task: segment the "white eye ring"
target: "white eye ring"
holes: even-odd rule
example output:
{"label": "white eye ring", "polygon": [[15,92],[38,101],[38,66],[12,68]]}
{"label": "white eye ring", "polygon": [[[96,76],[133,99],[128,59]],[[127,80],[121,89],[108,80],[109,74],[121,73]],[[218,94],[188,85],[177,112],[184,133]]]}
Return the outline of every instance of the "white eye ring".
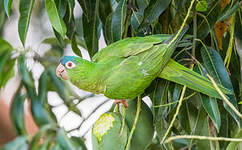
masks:
{"label": "white eye ring", "polygon": [[68,61],[65,65],[67,69],[71,69],[75,67],[76,66],[75,63],[71,62],[73,61]]}

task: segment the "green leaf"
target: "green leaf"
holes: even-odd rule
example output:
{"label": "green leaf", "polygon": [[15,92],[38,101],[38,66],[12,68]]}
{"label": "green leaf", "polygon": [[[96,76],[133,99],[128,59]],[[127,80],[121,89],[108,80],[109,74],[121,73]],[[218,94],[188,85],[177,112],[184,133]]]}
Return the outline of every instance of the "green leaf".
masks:
{"label": "green leaf", "polygon": [[20,16],[18,23],[18,31],[20,39],[23,45],[24,46],[25,46],[25,42],[28,30],[31,14],[34,3],[34,0],[20,0],[20,4],[19,8]]}
{"label": "green leaf", "polygon": [[71,140],[75,146],[76,147],[80,148],[77,150],[87,150],[86,145],[85,147],[84,139],[83,139],[79,137],[71,137]]}
{"label": "green leaf", "polygon": [[145,0],[138,0],[137,3],[138,10],[136,12],[133,8],[132,10],[133,14],[132,12],[131,20],[131,24],[135,31],[138,32],[138,28],[140,25],[143,19],[143,14],[145,9],[149,3]]}
{"label": "green leaf", "polygon": [[0,39],[0,46],[1,44],[0,50],[0,54],[6,52],[4,51],[9,51],[13,50],[13,47],[6,41],[1,38]]}
{"label": "green leaf", "polygon": [[164,12],[169,5],[171,1],[172,0],[152,0],[148,3],[150,4],[145,8],[143,16],[143,19],[139,27],[139,29],[141,29],[153,23],[160,15],[160,14]]}
{"label": "green leaf", "polygon": [[202,103],[204,108],[213,122],[217,130],[218,131],[219,131],[221,124],[221,120],[220,113],[218,107],[217,100],[215,98],[209,97],[203,94],[201,94]]}
{"label": "green leaf", "polygon": [[[45,44],[49,44],[54,46],[58,46],[59,44],[59,42],[57,38],[55,37],[52,37],[44,39],[41,43]],[[63,47],[67,47],[65,46],[70,43],[70,40],[69,39],[65,39],[63,40],[64,44],[63,42]]]}
{"label": "green leaf", "polygon": [[69,139],[65,131],[64,132],[64,128],[63,130],[62,128],[58,130],[57,135],[57,141],[60,146],[62,149],[71,150],[75,150],[76,148],[74,144],[73,143],[70,138]]}
{"label": "green leaf", "polygon": [[202,0],[198,2],[196,6],[196,10],[202,12],[203,12],[207,11],[208,5],[206,1],[207,0]]}
{"label": "green leaf", "polygon": [[28,150],[28,147],[27,140],[25,136],[19,136],[12,141],[3,146],[2,150]]}
{"label": "green leaf", "polygon": [[[208,119],[206,113],[202,108],[199,113],[198,118],[196,125],[195,131],[195,135],[208,136],[210,136],[209,124]],[[210,141],[206,140],[196,140],[198,150],[212,150],[212,144],[210,144]]]}
{"label": "green leaf", "polygon": [[[204,48],[204,46],[201,50],[201,52],[205,67],[207,71],[215,80],[215,81],[231,91],[231,95],[228,95],[229,99],[228,99],[238,110],[237,101],[234,92],[232,84],[227,71],[223,63],[221,56],[217,53],[218,52],[211,47],[208,47]],[[239,118],[229,106],[225,103],[224,102],[224,106],[226,110],[230,113],[237,123],[239,127],[240,125],[240,120]]]}
{"label": "green leaf", "polygon": [[113,14],[112,21],[112,25],[111,23],[112,28],[111,28],[113,36],[113,42],[117,41],[121,39],[122,39],[123,34],[124,30],[124,25],[126,16],[127,4],[127,0],[120,0],[119,4],[118,5]]}
{"label": "green leaf", "polygon": [[41,75],[39,80],[38,95],[38,96],[32,99],[31,100],[31,107],[32,115],[37,125],[40,127],[45,125],[48,124],[56,125],[56,123],[57,121],[55,116],[50,109],[48,104],[47,101],[47,87],[50,80],[49,81],[49,76],[48,71],[44,71]]}
{"label": "green leaf", "polygon": [[212,32],[211,35],[214,39],[215,37],[213,36],[215,36],[212,30],[214,26],[221,11],[221,8],[220,1],[211,1],[208,6],[208,10],[210,10],[203,13],[206,18],[206,19],[202,17],[200,20],[198,20],[197,34],[198,38],[202,40],[203,39],[210,33],[208,32]]}
{"label": "green leaf", "polygon": [[241,6],[242,2],[241,4],[239,1],[235,4],[234,5],[232,8],[225,10],[227,11],[223,13],[223,15],[218,18],[217,22],[223,21],[224,20],[228,18],[238,10],[242,5]]}
{"label": "green leaf", "polygon": [[6,73],[6,69],[9,69],[8,67],[10,67],[11,70],[12,68],[13,70],[13,66],[11,65],[12,66],[8,66],[8,61],[11,61],[11,57],[10,59],[11,54],[10,51],[8,51],[2,54],[0,52],[0,88],[6,84],[2,81],[7,80],[9,79],[8,74],[4,74]]}
{"label": "green leaf", "polygon": [[49,125],[44,125],[44,126],[40,128],[36,134],[34,136],[31,141],[30,145],[30,149],[33,150],[39,150],[39,148],[41,144],[40,143],[41,138],[52,135],[53,131],[55,131],[55,128],[53,126]]}
{"label": "green leaf", "polygon": [[94,56],[94,55],[98,50],[98,32],[99,20],[98,16],[99,6],[99,0],[90,0],[83,2],[87,5],[83,6],[82,5],[82,3],[79,4],[82,6],[82,8],[85,7],[89,8],[88,11],[87,16],[84,12],[82,16],[83,28],[83,34],[86,44],[90,57]]}
{"label": "green leaf", "polygon": [[109,15],[113,13],[111,1],[110,3],[110,0],[100,0],[99,5],[99,17],[102,23],[102,27],[104,35],[106,42],[107,43],[108,43],[107,39],[108,40],[105,33],[107,32],[105,26],[106,26],[106,22],[108,21],[106,21]]}
{"label": "green leaf", "polygon": [[5,2],[1,1],[0,2],[0,32],[2,32],[2,28],[5,21],[5,17],[6,15],[4,10],[5,10],[3,5],[5,5],[3,3]]}
{"label": "green leaf", "polygon": [[50,21],[53,27],[62,37],[63,39],[65,35],[67,31],[67,30],[66,26],[63,20],[60,16],[58,11],[54,0],[46,0],[45,6],[46,4],[46,10]]}
{"label": "green leaf", "polygon": [[158,106],[164,104],[168,103],[167,102],[168,94],[167,96],[168,90],[169,82],[163,79],[156,79],[151,85],[152,88],[154,88],[152,92],[149,96],[152,101],[153,106],[152,108],[153,115],[154,120],[154,124],[159,138],[162,139],[166,131],[167,127],[167,124],[164,115],[166,112],[167,108],[165,107],[154,107],[154,106]]}
{"label": "green leaf", "polygon": [[109,15],[106,20],[105,26],[104,35],[107,45],[111,44],[111,42],[112,44],[114,40],[113,37],[113,30],[112,23],[113,13],[109,14]]}
{"label": "green leaf", "polygon": [[25,135],[27,136],[28,134],[25,126],[24,113],[25,115],[24,110],[24,104],[26,97],[26,95],[21,95],[21,92],[22,86],[20,86],[15,96],[11,105],[10,115],[13,127],[14,127],[17,134],[18,135]]}
{"label": "green leaf", "polygon": [[111,4],[110,0],[100,0],[99,3],[99,17],[102,23],[102,26],[105,27],[106,20],[109,15],[113,12],[112,8],[112,4]]}
{"label": "green leaf", "polygon": [[4,0],[4,5],[5,11],[8,17],[10,16],[10,14],[12,3],[13,0]]}
{"label": "green leaf", "polygon": [[[240,143],[241,145],[241,142],[230,142],[226,149],[227,150],[233,150],[240,149],[238,147]],[[242,138],[242,129],[239,129],[239,130],[235,136],[234,138]]]}

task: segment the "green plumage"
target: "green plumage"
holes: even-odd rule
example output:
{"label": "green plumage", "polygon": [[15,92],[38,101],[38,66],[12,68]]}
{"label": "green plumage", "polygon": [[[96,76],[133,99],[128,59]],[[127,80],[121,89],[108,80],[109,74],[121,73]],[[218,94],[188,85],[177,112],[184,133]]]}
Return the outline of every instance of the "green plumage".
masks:
{"label": "green plumage", "polygon": [[[92,58],[92,62],[86,61],[79,57],[71,56],[64,56],[61,62],[64,66],[68,61],[72,61],[76,66],[70,70],[66,68],[67,74],[73,84],[84,90],[96,93],[102,93],[106,96],[113,99],[132,99],[143,93],[144,91],[156,77],[160,77],[185,85],[194,90],[201,92],[210,96],[220,98],[220,97],[209,80],[204,77],[181,65],[170,59],[171,56],[177,44],[181,39],[187,30],[185,27],[175,41],[170,35],[154,35],[143,37],[139,37],[127,38],[116,42],[108,46],[100,51]],[[227,89],[221,87],[224,93],[230,93]]]}

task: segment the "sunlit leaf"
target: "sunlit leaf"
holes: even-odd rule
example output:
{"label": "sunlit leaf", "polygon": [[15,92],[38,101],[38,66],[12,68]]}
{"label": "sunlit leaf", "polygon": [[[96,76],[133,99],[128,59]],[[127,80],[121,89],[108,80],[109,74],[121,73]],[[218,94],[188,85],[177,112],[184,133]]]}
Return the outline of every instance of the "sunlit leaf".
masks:
{"label": "sunlit leaf", "polygon": [[198,2],[196,6],[196,10],[202,12],[207,11],[208,5],[206,1],[207,0],[202,0]]}
{"label": "sunlit leaf", "polygon": [[64,148],[62,149],[67,149],[72,150],[76,149],[74,144],[73,143],[70,138],[67,137],[69,136],[67,136],[65,131],[63,129],[59,129],[57,133],[57,142],[59,143],[60,147]]}
{"label": "sunlit leaf", "polygon": [[34,0],[20,0],[20,4],[19,8],[20,16],[18,23],[18,31],[20,39],[23,45],[24,46],[25,46],[25,42],[27,35],[30,19],[32,11],[33,6],[34,4]]}
{"label": "sunlit leaf", "polygon": [[63,20],[60,16],[58,11],[54,0],[47,0],[45,1],[46,9],[47,13],[50,21],[53,27],[62,37],[63,39],[65,35],[67,31],[67,30],[66,26]]}

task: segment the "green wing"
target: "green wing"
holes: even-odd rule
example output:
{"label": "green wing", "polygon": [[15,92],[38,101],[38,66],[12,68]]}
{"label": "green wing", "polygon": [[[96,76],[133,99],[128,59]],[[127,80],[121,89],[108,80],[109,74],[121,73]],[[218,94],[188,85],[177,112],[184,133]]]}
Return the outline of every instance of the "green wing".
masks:
{"label": "green wing", "polygon": [[[213,97],[221,99],[221,97],[214,87],[211,81],[206,78],[203,76],[187,68],[171,59],[169,61],[160,74],[159,77],[167,80],[172,81],[179,84],[185,85],[189,88],[207,95]],[[227,89],[222,86],[223,85],[218,85],[224,94],[231,94],[231,92]]]}
{"label": "green wing", "polygon": [[168,39],[172,36],[171,35],[163,34],[158,34],[156,35],[152,35],[144,37],[137,37],[127,38],[116,42],[111,44],[103,49],[97,53],[96,53],[92,59],[92,61],[97,62],[104,62],[108,60],[113,57],[127,57],[129,56],[138,54],[147,50],[151,48],[154,44],[159,43]]}

